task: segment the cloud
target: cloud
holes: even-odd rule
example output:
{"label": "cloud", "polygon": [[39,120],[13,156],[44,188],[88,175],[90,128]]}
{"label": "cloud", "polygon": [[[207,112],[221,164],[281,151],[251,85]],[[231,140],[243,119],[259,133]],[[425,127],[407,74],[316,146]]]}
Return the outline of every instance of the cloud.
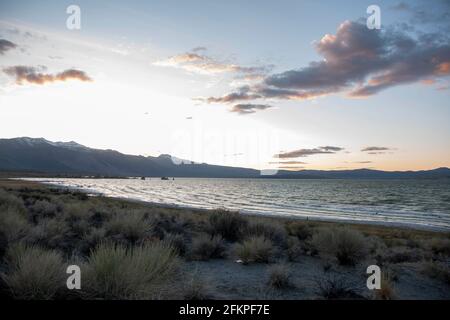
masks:
{"label": "cloud", "polygon": [[344,150],[343,148],[331,146],[327,146],[325,147],[321,147],[310,149],[300,149],[292,151],[286,152],[281,153],[274,155],[274,158],[288,159],[291,158],[306,157],[311,155],[322,154],[334,154],[338,151],[340,151]]}
{"label": "cloud", "polygon": [[43,73],[42,71],[46,69],[46,68],[42,66],[38,67],[22,66],[13,66],[2,69],[7,75],[15,77],[16,84],[21,85],[27,82],[28,83],[43,85],[43,84],[48,83],[59,81],[75,80],[84,81],[93,81],[84,71],[73,69],[68,69],[56,74]]}
{"label": "cloud", "polygon": [[230,112],[236,112],[243,115],[248,114],[254,113],[259,110],[265,110],[273,107],[271,105],[263,104],[235,104],[230,110]]}
{"label": "cloud", "polygon": [[366,152],[383,151],[387,151],[391,150],[390,148],[386,147],[370,146],[371,147],[366,147],[362,149],[361,148],[361,152]]}
{"label": "cloud", "polygon": [[196,47],[189,52],[183,53],[161,60],[154,62],[153,65],[164,67],[170,67],[182,69],[194,73],[210,75],[224,73],[235,73],[251,75],[266,74],[270,70],[271,66],[267,66],[247,67],[232,63],[223,62],[206,55],[207,54],[201,53],[208,50],[204,47]]}
{"label": "cloud", "polygon": [[320,149],[328,151],[333,151],[335,152],[344,150],[344,148],[332,146],[323,146],[318,148],[320,148]]}
{"label": "cloud", "polygon": [[4,39],[0,39],[0,55],[3,55],[9,50],[17,48],[17,45],[14,43],[8,40]]}
{"label": "cloud", "polygon": [[286,165],[303,164],[307,164],[306,162],[296,161],[279,161],[277,162],[269,162],[269,164],[279,164]]}
{"label": "cloud", "polygon": [[418,33],[414,35],[395,27],[387,27],[382,30],[369,30],[363,22],[345,21],[338,28],[335,34],[327,34],[314,44],[318,54],[322,56],[322,60],[310,62],[307,66],[267,76],[260,82],[250,87],[240,88],[235,92],[229,93],[221,97],[212,97],[203,99],[208,103],[222,102],[227,103],[241,100],[262,99],[275,99],[304,100],[344,92],[350,97],[365,97],[376,94],[391,87],[428,80],[428,81],[450,76],[450,42],[448,36],[443,33],[439,34],[431,34]]}
{"label": "cloud", "polygon": [[357,161],[353,163],[364,164],[368,164],[373,162],[371,161]]}

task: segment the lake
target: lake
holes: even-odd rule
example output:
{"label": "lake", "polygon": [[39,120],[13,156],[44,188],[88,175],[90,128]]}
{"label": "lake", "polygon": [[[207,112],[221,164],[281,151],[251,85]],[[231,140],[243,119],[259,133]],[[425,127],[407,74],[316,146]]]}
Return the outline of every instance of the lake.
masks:
{"label": "lake", "polygon": [[178,178],[166,181],[156,178],[144,180],[136,179],[73,179],[65,178],[39,179],[26,179],[84,190],[93,193],[99,193],[105,196],[125,198],[166,205],[208,209],[223,208],[240,211],[241,213],[286,216],[322,220],[364,222],[411,226],[419,228],[450,229],[450,181],[445,179],[441,180],[362,180],[358,179],[328,180],[317,179],[292,180],[270,179],[224,179],[202,178]]}

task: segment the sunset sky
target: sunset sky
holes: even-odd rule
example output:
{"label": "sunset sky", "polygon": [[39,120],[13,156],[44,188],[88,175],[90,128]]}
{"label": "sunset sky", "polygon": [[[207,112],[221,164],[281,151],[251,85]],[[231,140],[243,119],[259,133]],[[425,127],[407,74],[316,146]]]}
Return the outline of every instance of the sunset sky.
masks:
{"label": "sunset sky", "polygon": [[[168,154],[200,162],[257,168],[310,169],[341,169],[372,168],[386,170],[416,170],[450,166],[450,1],[293,1],[10,1],[0,0],[0,138],[41,137],[54,141],[74,141],[93,148],[112,149],[128,154],[151,155]],[[73,3],[81,7],[81,30],[68,30],[66,8]],[[377,4],[381,10],[381,30],[371,30],[366,26],[367,6]]]}

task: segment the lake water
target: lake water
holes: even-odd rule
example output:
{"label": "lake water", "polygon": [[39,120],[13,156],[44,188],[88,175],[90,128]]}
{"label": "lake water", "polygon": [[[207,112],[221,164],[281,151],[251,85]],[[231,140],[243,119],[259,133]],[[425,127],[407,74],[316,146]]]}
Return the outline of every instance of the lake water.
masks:
{"label": "lake water", "polygon": [[167,205],[208,209],[223,208],[239,211],[243,213],[290,216],[313,219],[369,222],[410,226],[423,228],[450,229],[450,180],[289,180],[267,179],[224,179],[178,178],[164,182],[158,178],[148,180],[128,179],[27,179],[80,189],[112,197],[126,198]]}

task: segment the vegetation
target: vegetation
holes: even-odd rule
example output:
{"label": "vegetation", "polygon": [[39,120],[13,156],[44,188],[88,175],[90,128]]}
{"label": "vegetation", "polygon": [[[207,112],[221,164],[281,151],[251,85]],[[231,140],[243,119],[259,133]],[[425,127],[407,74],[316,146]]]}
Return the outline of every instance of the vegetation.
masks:
{"label": "vegetation", "polygon": [[241,243],[238,243],[235,247],[235,251],[236,255],[244,264],[253,263],[267,263],[271,260],[273,253],[274,248],[271,240],[261,236],[252,236]]}
{"label": "vegetation", "polygon": [[367,243],[363,236],[360,232],[346,228],[333,228],[331,229],[320,229],[313,235],[312,242],[315,247],[322,253],[329,254],[335,256],[340,265],[354,265],[363,258],[364,258],[367,252]]}
{"label": "vegetation", "polygon": [[[352,285],[348,285],[348,278],[365,281],[365,268],[370,264],[378,264],[384,271],[389,270],[388,277],[382,279],[382,289],[376,292],[366,291],[364,298],[389,299],[401,297],[396,281],[401,281],[401,269],[417,270],[436,287],[437,282],[445,290],[450,291],[450,236],[445,233],[408,230],[367,225],[339,225],[335,223],[248,216],[223,210],[204,211],[162,207],[103,197],[91,197],[79,192],[42,186],[37,183],[0,179],[0,295],[20,299],[205,299],[221,296],[211,284],[221,274],[203,274],[213,266],[223,274],[226,283],[217,283],[217,287],[228,292],[231,297],[254,298],[264,296],[288,298],[309,290],[319,298],[334,299],[348,299],[361,298]],[[72,264],[80,265],[82,272],[82,289],[70,291],[66,287],[66,267]],[[247,287],[242,279],[255,279],[267,273],[267,282],[260,283],[263,294],[256,287]],[[325,271],[313,285],[311,281],[301,282],[306,271],[316,274]],[[336,272],[343,272],[347,279],[336,276]],[[200,265],[202,272],[191,272]]]}

